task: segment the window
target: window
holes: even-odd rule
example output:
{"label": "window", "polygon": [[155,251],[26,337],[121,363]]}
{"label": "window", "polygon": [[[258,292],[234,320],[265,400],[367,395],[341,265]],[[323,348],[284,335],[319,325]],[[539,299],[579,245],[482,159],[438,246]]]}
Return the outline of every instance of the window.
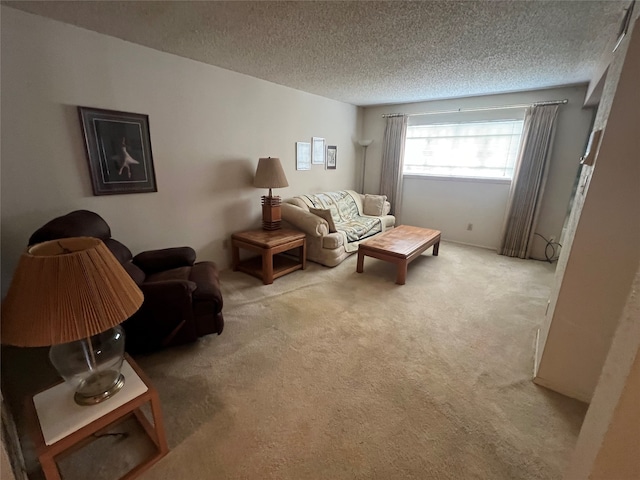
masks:
{"label": "window", "polygon": [[491,121],[408,126],[403,173],[407,175],[425,175],[482,178],[512,179],[523,127],[523,120],[500,120]]}

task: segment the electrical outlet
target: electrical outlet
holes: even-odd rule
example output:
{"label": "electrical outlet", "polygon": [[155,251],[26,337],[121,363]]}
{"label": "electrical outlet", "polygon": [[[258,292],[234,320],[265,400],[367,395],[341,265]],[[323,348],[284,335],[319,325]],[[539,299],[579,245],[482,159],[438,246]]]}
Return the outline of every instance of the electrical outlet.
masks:
{"label": "electrical outlet", "polygon": [[472,231],[473,229],[473,224],[471,223],[470,222],[467,226],[467,231]]}

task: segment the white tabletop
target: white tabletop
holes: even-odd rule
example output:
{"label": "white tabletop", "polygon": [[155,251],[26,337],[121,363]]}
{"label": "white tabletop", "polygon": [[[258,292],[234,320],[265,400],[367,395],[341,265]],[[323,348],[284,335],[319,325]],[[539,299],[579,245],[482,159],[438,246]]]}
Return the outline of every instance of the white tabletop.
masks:
{"label": "white tabletop", "polygon": [[122,389],[112,397],[96,405],[80,406],[74,402],[74,390],[65,382],[59,384],[34,396],[34,403],[46,445],[51,445],[121,406],[146,392],[148,388],[135,372],[129,363],[125,359],[121,372],[125,378],[125,383]]}

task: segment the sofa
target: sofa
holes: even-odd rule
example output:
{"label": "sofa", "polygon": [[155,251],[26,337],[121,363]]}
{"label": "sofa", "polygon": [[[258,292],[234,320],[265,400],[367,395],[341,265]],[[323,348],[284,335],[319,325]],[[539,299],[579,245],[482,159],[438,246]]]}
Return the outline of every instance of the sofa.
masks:
{"label": "sofa", "polygon": [[282,201],[282,218],[283,226],[301,231],[306,234],[307,248],[307,259],[332,268],[339,264],[350,255],[356,252],[361,241],[377,235],[395,226],[395,217],[389,214],[391,207],[385,196],[360,194],[352,190],[342,190],[295,196]]}
{"label": "sofa", "polygon": [[223,331],[224,321],[222,313],[223,302],[216,264],[209,261],[195,262],[196,252],[190,247],[178,247],[142,252],[134,256],[126,246],[112,237],[110,228],[106,221],[96,213],[85,210],[77,210],[51,220],[31,235],[29,245],[55,239],[82,236],[96,237],[102,240],[143,292],[144,302],[140,309],[122,324],[125,331],[126,350],[130,353],[143,353],[166,347],[194,342],[198,337],[213,333],[219,334]]}

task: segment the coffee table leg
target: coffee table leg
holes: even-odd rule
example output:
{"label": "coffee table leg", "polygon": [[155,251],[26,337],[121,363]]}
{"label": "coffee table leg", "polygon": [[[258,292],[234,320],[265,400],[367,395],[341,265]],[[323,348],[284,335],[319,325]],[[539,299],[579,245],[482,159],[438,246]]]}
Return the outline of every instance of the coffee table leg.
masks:
{"label": "coffee table leg", "polygon": [[405,260],[397,264],[397,277],[396,284],[400,285],[404,285],[406,282],[406,280],[408,264],[406,260]]}
{"label": "coffee table leg", "polygon": [[433,249],[433,254],[434,256],[438,256],[439,251],[439,247],[440,241],[438,241],[438,242],[434,244]]}
{"label": "coffee table leg", "polygon": [[357,270],[356,268],[357,273],[362,273],[363,271],[364,254],[363,253],[361,250],[358,250],[357,265]]}

